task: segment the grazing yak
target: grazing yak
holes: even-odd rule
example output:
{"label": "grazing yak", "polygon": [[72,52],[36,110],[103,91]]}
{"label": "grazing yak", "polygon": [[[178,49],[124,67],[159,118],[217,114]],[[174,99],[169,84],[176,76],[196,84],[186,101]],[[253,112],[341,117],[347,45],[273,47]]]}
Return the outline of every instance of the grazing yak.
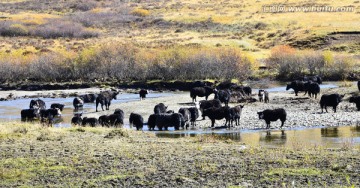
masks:
{"label": "grazing yak", "polygon": [[258,112],[259,119],[264,119],[267,125],[266,128],[269,129],[270,127],[270,122],[273,121],[277,121],[279,118],[281,122],[281,128],[283,127],[284,123],[286,120],[286,115],[287,117],[286,111],[282,108],[277,108],[279,109],[275,109],[271,110],[272,109],[267,109],[261,112]]}
{"label": "grazing yak", "polygon": [[345,95],[340,95],[336,93],[334,94],[323,94],[321,97],[320,102],[320,106],[323,114],[323,110],[325,107],[325,111],[328,112],[327,110],[327,106],[329,106],[333,107],[334,114],[335,112],[336,114],[336,109],[338,105],[342,100]]}
{"label": "grazing yak", "polygon": [[114,114],[116,113],[109,115],[109,122],[111,126],[116,127],[120,127],[124,125],[124,115],[122,114]]}
{"label": "grazing yak", "polygon": [[180,108],[178,112],[178,113],[182,114],[186,125],[186,129],[187,128],[189,127],[189,123],[191,119],[191,113],[188,108]]}
{"label": "grazing yak", "polygon": [[305,94],[308,93],[309,97],[315,97],[315,99],[317,98],[317,94],[321,93],[320,92],[320,87],[318,83],[309,81],[310,82],[306,82],[305,85]]}
{"label": "grazing yak", "polygon": [[310,81],[311,82],[315,82],[319,84],[322,84],[322,80],[320,76],[316,75],[317,76],[304,76],[302,80],[306,82]]}
{"label": "grazing yak", "polygon": [[166,106],[162,103],[158,103],[160,104],[155,105],[154,110],[154,114],[157,114],[166,113],[167,106]]}
{"label": "grazing yak", "polygon": [[220,100],[216,99],[212,100],[208,100],[210,101],[203,100],[199,102],[200,106],[200,111],[202,112],[202,116],[204,120],[205,118],[204,114],[203,116],[203,111],[206,109],[213,107],[217,108],[222,107],[221,102]]}
{"label": "grazing yak", "polygon": [[83,107],[84,103],[84,102],[80,97],[76,97],[75,99],[74,97],[73,103],[74,109],[77,110],[78,110]]}
{"label": "grazing yak", "polygon": [[98,123],[102,126],[104,127],[105,126],[109,127],[110,125],[110,120],[108,115],[101,115],[98,119]]}
{"label": "grazing yak", "polygon": [[96,112],[98,112],[98,106],[100,102],[101,106],[101,107],[103,111],[104,111],[103,105],[104,106],[105,104],[106,110],[109,110],[109,106],[111,105],[111,100],[114,99],[116,100],[116,96],[120,93],[116,91],[104,91],[102,92],[97,96],[96,101]]}
{"label": "grazing yak", "polygon": [[140,99],[140,100],[144,100],[145,99],[147,94],[149,93],[148,90],[142,89],[139,91]]}
{"label": "grazing yak", "polygon": [[60,116],[61,114],[61,110],[57,108],[53,109],[41,109],[40,112],[41,122],[46,122],[47,119],[48,123],[48,124],[52,124],[53,120],[55,116]]}
{"label": "grazing yak", "polygon": [[196,125],[196,121],[199,116],[199,110],[195,107],[192,107],[188,108],[188,109],[190,113],[190,122],[192,126],[195,126]]}
{"label": "grazing yak", "polygon": [[349,102],[351,103],[355,103],[357,108],[357,111],[360,111],[360,96],[352,96],[351,98],[350,96]]}
{"label": "grazing yak", "polygon": [[39,118],[40,116],[40,109],[36,108],[34,109],[25,109],[21,110],[21,121],[32,121],[36,118]]}
{"label": "grazing yak", "polygon": [[156,125],[161,132],[162,128],[163,128],[166,130],[168,130],[168,127],[174,127],[175,130],[179,130],[180,127],[184,128],[185,124],[184,117],[179,113],[174,113],[172,114],[157,114],[156,119]]}
{"label": "grazing yak", "polygon": [[40,99],[35,99],[37,100],[31,100],[30,103],[29,108],[32,109],[37,109],[35,108],[42,109],[46,109],[46,105],[44,101]]}
{"label": "grazing yak", "polygon": [[265,90],[261,89],[258,91],[258,93],[259,101],[261,102],[265,101],[263,102],[267,103],[269,102],[269,92]]}
{"label": "grazing yak", "polygon": [[244,106],[242,105],[237,105],[239,106],[231,107],[230,109],[231,125],[231,126],[233,125],[233,121],[235,121],[235,125],[237,126],[240,125],[240,119],[242,110]]}
{"label": "grazing yak", "polygon": [[192,102],[196,102],[196,98],[197,96],[200,97],[205,97],[205,100],[207,100],[209,95],[213,93],[214,93],[214,89],[208,86],[203,86],[205,87],[195,87],[190,90],[190,97],[192,98]]}
{"label": "grazing yak", "polygon": [[74,114],[74,116],[71,120],[71,123],[74,125],[81,125],[82,123],[82,116],[81,118],[82,114],[82,113],[78,114]]}
{"label": "grazing yak", "polygon": [[51,104],[50,108],[52,109],[56,109],[57,108],[61,110],[59,111],[63,111],[65,105],[63,104],[58,103],[55,103]]}
{"label": "grazing yak", "polygon": [[155,129],[156,123],[157,114],[151,114],[148,119],[148,123],[147,124],[149,131],[151,131]]}
{"label": "grazing yak", "polygon": [[226,81],[222,82],[215,87],[220,90],[224,90],[234,88],[238,86],[237,84],[233,83],[230,81]]}
{"label": "grazing yak", "polygon": [[305,82],[296,80],[297,81],[292,81],[291,83],[287,85],[286,90],[293,89],[295,93],[295,96],[298,96],[298,92],[301,91],[306,91]]}
{"label": "grazing yak", "polygon": [[137,130],[142,130],[144,123],[143,117],[139,114],[135,113],[131,113],[129,119],[129,120],[130,125],[131,129],[133,124],[135,126]]}
{"label": "grazing yak", "polygon": [[96,94],[86,94],[78,96],[83,100],[84,103],[93,103],[95,102],[98,95]]}
{"label": "grazing yak", "polygon": [[92,127],[95,127],[98,123],[98,119],[96,118],[92,118],[84,117],[82,120],[82,126],[84,126],[88,125]]}
{"label": "grazing yak", "polygon": [[208,116],[211,121],[211,127],[214,127],[215,123],[215,120],[220,120],[225,118],[226,122],[225,123],[225,127],[228,123],[230,127],[231,116],[230,113],[230,108],[227,106],[223,107],[217,107],[219,108],[213,107],[209,108],[204,110],[203,113],[203,117]]}
{"label": "grazing yak", "polygon": [[214,92],[215,96],[214,99],[219,99],[223,104],[224,102],[225,106],[228,106],[229,100],[230,102],[231,94],[229,90],[215,90]]}

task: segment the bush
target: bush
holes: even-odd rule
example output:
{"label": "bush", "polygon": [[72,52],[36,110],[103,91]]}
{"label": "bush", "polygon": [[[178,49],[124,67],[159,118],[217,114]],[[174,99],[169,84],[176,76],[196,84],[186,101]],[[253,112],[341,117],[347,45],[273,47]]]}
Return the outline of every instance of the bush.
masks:
{"label": "bush", "polygon": [[342,80],[348,77],[351,73],[355,71],[354,68],[355,63],[353,58],[346,56],[333,56],[332,52],[306,51],[298,51],[288,46],[278,46],[273,48],[271,52],[271,56],[266,60],[267,65],[271,70],[276,72],[278,79],[285,80],[291,80],[296,79],[305,75],[319,75],[326,79],[333,80]]}
{"label": "bush", "polygon": [[84,28],[81,24],[68,21],[66,21],[59,19],[52,19],[52,20],[45,24],[41,25],[34,30],[32,34],[32,35],[37,36],[39,36],[45,38],[57,38],[61,37],[78,38],[85,38],[96,37],[100,34],[99,33],[93,30],[89,30]]}
{"label": "bush", "polygon": [[131,14],[136,16],[145,17],[150,15],[150,11],[144,9],[138,8],[136,9],[134,9],[131,13]]}
{"label": "bush", "polygon": [[5,21],[7,22],[0,22],[0,36],[8,36],[12,37],[21,36],[26,36],[30,33],[29,32],[26,26],[22,25],[22,24],[10,21]]}

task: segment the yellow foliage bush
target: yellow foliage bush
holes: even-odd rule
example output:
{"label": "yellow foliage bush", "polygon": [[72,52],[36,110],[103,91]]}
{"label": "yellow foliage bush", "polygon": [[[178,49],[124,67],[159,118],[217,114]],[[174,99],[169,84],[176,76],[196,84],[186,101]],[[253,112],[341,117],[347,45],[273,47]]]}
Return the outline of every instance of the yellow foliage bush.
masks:
{"label": "yellow foliage bush", "polygon": [[136,16],[145,17],[150,15],[150,11],[148,10],[143,9],[139,8],[134,9],[131,13],[131,14]]}

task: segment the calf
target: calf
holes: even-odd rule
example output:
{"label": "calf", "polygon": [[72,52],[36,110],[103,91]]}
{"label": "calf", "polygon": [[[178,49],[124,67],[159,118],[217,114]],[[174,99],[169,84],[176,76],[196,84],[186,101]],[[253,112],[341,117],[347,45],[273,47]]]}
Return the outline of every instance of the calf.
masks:
{"label": "calf", "polygon": [[156,125],[160,131],[163,127],[166,130],[168,130],[168,127],[174,127],[175,130],[179,130],[180,127],[184,128],[185,122],[183,117],[182,114],[178,113],[175,113],[171,114],[157,114],[156,119]]}
{"label": "calf", "polygon": [[81,125],[82,123],[82,116],[81,118],[82,114],[82,113],[78,114],[75,114],[73,118],[71,119],[71,123],[74,125]]}
{"label": "calf", "polygon": [[160,104],[155,105],[154,110],[154,114],[157,114],[166,113],[167,106],[166,106],[162,103],[158,103]]}
{"label": "calf", "polygon": [[37,109],[25,109],[21,110],[21,121],[33,121],[35,118],[39,118],[40,114],[40,109],[36,108]]}
{"label": "calf", "polygon": [[143,118],[140,114],[132,113],[131,112],[129,119],[130,126],[131,128],[133,124],[135,126],[137,130],[141,130],[143,127],[144,122]]}
{"label": "calf", "polygon": [[75,110],[79,110],[79,108],[83,108],[84,102],[80,97],[76,97],[75,99],[74,97],[73,104]]}
{"label": "calf", "polygon": [[53,109],[57,108],[61,110],[59,111],[63,111],[65,105],[63,104],[58,103],[54,103],[52,104],[51,104],[50,108]]}
{"label": "calf", "polygon": [[46,105],[44,101],[40,99],[35,99],[37,100],[31,100],[30,103],[29,108],[32,109],[38,108],[41,109],[46,109]]}
{"label": "calf", "polygon": [[265,90],[261,89],[260,89],[258,93],[259,100],[260,102],[264,101],[266,103],[270,102],[269,101],[269,92]]}
{"label": "calf", "polygon": [[82,120],[82,126],[90,125],[91,127],[95,127],[98,123],[98,122],[97,118],[92,118],[84,117]]}
{"label": "calf", "polygon": [[188,109],[190,113],[190,121],[192,126],[195,126],[196,125],[196,121],[199,116],[199,112],[197,108],[195,107],[190,107],[192,108],[188,108]]}
{"label": "calf", "polygon": [[266,128],[269,129],[270,127],[270,122],[273,121],[277,121],[279,118],[281,122],[282,123],[280,128],[282,128],[286,120],[286,116],[287,116],[286,112],[283,108],[279,108],[277,109],[272,109],[274,110],[268,109],[267,109],[261,112],[258,112],[259,119],[264,119],[267,125]]}
{"label": "calf", "polygon": [[186,125],[186,129],[187,128],[189,127],[189,123],[191,118],[191,113],[188,108],[180,108],[178,112],[178,113],[182,114]]}
{"label": "calf", "polygon": [[206,109],[213,107],[218,108],[222,106],[221,103],[221,101],[217,99],[213,99],[215,100],[208,100],[210,101],[203,100],[199,102],[200,104],[200,110],[202,113],[203,121],[205,118],[204,114],[203,116],[203,111]]}
{"label": "calf", "polygon": [[240,125],[240,119],[242,110],[244,106],[242,105],[240,105],[230,108],[231,125],[231,126],[233,125],[233,121],[235,121],[236,126]]}
{"label": "calf", "polygon": [[360,111],[360,96],[352,96],[351,98],[350,96],[349,102],[351,103],[355,103],[357,108],[357,111]]}
{"label": "calf", "polygon": [[225,127],[228,123],[230,127],[230,123],[231,117],[230,112],[230,108],[227,106],[223,107],[218,107],[220,108],[213,107],[206,109],[203,112],[203,117],[208,116],[211,121],[211,127],[214,127],[215,123],[215,120],[220,120],[226,118]]}
{"label": "calf", "polygon": [[213,93],[214,93],[214,89],[208,86],[203,86],[205,87],[195,87],[190,90],[190,97],[192,98],[192,102],[196,102],[196,98],[197,96],[200,97],[205,97],[205,100],[207,100],[209,95]]}
{"label": "calf", "polygon": [[306,91],[305,82],[301,81],[292,81],[291,83],[287,85],[286,90],[293,89],[295,93],[295,96],[298,96],[298,92],[302,91]]}
{"label": "calf", "polygon": [[141,100],[145,99],[147,94],[149,93],[148,90],[142,89],[139,91],[140,99]]}
{"label": "calf", "polygon": [[338,105],[342,100],[342,98],[346,95],[340,95],[336,93],[334,94],[326,94],[322,95],[320,102],[320,106],[323,114],[323,108],[325,108],[325,111],[328,112],[327,110],[327,106],[329,106],[333,107],[334,113],[336,113],[336,109]]}
{"label": "calf", "polygon": [[105,109],[108,110],[109,110],[109,106],[111,105],[111,100],[114,99],[116,100],[116,96],[117,96],[119,92],[111,91],[106,91],[102,92],[97,96],[96,101],[96,112],[98,112],[98,105],[101,104],[101,107],[103,111],[104,111],[103,105],[104,106],[105,104]]}
{"label": "calf", "polygon": [[215,95],[214,99],[219,99],[223,104],[224,102],[225,106],[228,106],[229,100],[230,102],[231,94],[229,90],[221,90],[217,91],[217,89],[214,93]]}

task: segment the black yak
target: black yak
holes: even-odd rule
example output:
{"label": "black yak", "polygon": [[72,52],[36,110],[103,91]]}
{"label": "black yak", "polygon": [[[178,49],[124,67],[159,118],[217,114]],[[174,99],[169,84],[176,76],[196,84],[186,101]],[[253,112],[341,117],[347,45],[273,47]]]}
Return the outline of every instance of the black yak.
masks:
{"label": "black yak", "polygon": [[214,93],[214,89],[208,86],[203,86],[205,87],[195,87],[190,90],[190,97],[192,98],[192,102],[196,102],[196,98],[197,96],[200,97],[205,97],[205,100],[207,100],[209,95],[213,93]]}
{"label": "black yak", "polygon": [[106,91],[102,92],[97,96],[96,101],[96,112],[98,112],[98,105],[100,102],[102,110],[104,111],[104,110],[103,106],[105,105],[106,110],[109,110],[109,106],[111,105],[111,100],[114,99],[116,100],[116,96],[117,96],[119,92],[113,91]]}
{"label": "black yak", "polygon": [[274,110],[269,109],[263,110],[265,111],[259,112],[257,113],[259,117],[259,119],[264,119],[267,125],[266,128],[269,129],[270,127],[270,122],[273,121],[277,121],[279,118],[281,122],[281,127],[279,128],[282,128],[286,119],[287,115],[285,110],[283,108],[279,108],[277,109],[272,109]]}
{"label": "black yak", "polygon": [[326,94],[322,95],[320,102],[320,106],[323,114],[323,110],[325,107],[325,111],[328,112],[327,110],[327,106],[329,106],[333,107],[334,114],[336,111],[336,109],[338,105],[342,100],[342,98],[346,95],[340,95],[336,93],[334,94]]}

